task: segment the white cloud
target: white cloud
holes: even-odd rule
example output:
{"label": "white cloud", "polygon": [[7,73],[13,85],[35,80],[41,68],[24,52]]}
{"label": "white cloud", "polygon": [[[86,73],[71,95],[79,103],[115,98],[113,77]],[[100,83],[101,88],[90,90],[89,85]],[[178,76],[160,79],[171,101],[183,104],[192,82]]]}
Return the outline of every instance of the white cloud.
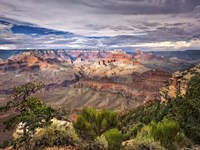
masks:
{"label": "white cloud", "polygon": [[16,45],[12,44],[2,44],[4,45],[0,45],[0,49],[5,50],[9,50],[16,49]]}
{"label": "white cloud", "polygon": [[111,46],[111,48],[124,47],[141,48],[152,50],[154,49],[155,51],[156,49],[163,50],[177,50],[194,49],[198,49],[200,46],[200,40],[193,40],[189,41],[184,41],[170,42],[170,41],[149,43],[134,44],[126,45],[115,45]]}

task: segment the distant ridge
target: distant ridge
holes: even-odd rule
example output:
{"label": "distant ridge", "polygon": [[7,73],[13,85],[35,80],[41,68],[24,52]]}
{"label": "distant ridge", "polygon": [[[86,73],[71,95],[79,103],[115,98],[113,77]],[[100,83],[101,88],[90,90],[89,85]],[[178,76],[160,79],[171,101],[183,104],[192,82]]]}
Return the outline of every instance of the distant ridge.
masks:
{"label": "distant ridge", "polygon": [[192,60],[200,60],[200,50],[187,50],[183,51],[156,51],[150,52],[156,55],[158,55],[170,58],[171,57],[177,57],[177,58],[191,61]]}
{"label": "distant ridge", "polygon": [[0,50],[0,59],[5,60],[9,58],[10,56],[15,55],[21,52],[22,51],[16,50]]}
{"label": "distant ridge", "polygon": [[[144,52],[147,53],[152,53],[152,54],[161,56],[169,58],[173,57],[177,57],[177,58],[186,60],[191,61],[200,60],[200,50],[186,50],[184,51],[156,51]],[[87,52],[94,51],[114,51],[112,50],[90,49],[32,49],[28,50],[24,49],[25,50],[20,49],[20,50],[15,49],[13,50],[0,50],[0,59],[1,59],[5,60],[11,56],[22,52],[29,51],[53,51],[55,52],[60,50],[67,51],[85,51],[89,51]],[[127,52],[128,54],[132,54],[134,52]]]}

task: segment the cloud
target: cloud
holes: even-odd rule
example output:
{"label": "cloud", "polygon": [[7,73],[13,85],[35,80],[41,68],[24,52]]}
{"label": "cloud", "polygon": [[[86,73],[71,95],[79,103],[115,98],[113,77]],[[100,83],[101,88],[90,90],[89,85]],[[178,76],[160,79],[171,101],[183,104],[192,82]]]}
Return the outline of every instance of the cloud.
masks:
{"label": "cloud", "polygon": [[[61,33],[57,31],[53,31],[41,28],[35,27],[37,28],[31,27],[31,29],[34,28],[30,31],[32,32],[22,30],[24,31],[22,33],[18,32],[13,32],[13,26],[17,26],[12,24],[12,25],[8,23],[9,24],[1,24],[0,27],[2,33],[0,35],[0,49],[6,49],[4,50],[13,49],[57,49],[64,48],[62,49],[80,48],[86,48],[90,49],[93,48],[102,47],[102,44],[100,44],[100,39],[92,38],[85,37],[66,32]],[[48,33],[41,34],[45,31]],[[29,26],[28,29],[30,28]]]}
{"label": "cloud", "polygon": [[[0,48],[15,48],[19,49],[30,48],[105,48],[109,49],[115,47],[124,47],[122,48],[130,47],[134,50],[134,45],[143,48],[158,46],[164,49],[173,48],[180,49],[187,48],[186,43],[190,43],[190,47],[194,47],[192,40],[200,38],[200,18],[199,20],[200,0],[103,0],[99,1],[91,0],[41,0],[14,0],[10,1],[6,0],[0,0],[0,21],[0,35]],[[168,46],[170,45],[174,45],[175,44],[180,46]],[[157,43],[155,44],[150,44],[148,43]]]}
{"label": "cloud", "polygon": [[9,50],[16,49],[16,46],[13,44],[2,44],[1,46],[0,44],[0,49],[3,50]]}
{"label": "cloud", "polygon": [[143,14],[147,15],[152,14],[173,14],[190,12],[194,9],[196,5],[200,4],[200,2],[197,0],[176,0],[178,1],[172,0],[107,0],[97,1],[99,2],[92,0],[83,0],[79,3],[89,7],[96,8],[97,11],[102,12],[108,14],[108,13],[115,14],[135,14],[133,15]]}
{"label": "cloud", "polygon": [[156,42],[146,43],[136,44],[118,45],[114,45],[110,47],[114,49],[117,48],[125,48],[129,50],[133,48],[135,49],[139,49],[143,48],[142,49],[147,51],[151,51],[160,50],[158,51],[167,50],[179,50],[194,49],[199,50],[200,44],[200,40],[192,40],[187,42],[185,41],[181,41],[173,42],[169,41],[161,42]]}

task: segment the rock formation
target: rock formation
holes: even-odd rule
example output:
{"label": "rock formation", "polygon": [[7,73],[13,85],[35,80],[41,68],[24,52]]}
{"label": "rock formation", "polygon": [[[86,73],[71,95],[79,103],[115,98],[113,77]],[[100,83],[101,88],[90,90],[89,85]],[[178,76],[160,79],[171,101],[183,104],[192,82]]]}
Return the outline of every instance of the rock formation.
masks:
{"label": "rock formation", "polygon": [[170,99],[173,99],[177,97],[178,95],[183,96],[186,94],[187,89],[189,80],[198,73],[200,73],[200,63],[196,65],[196,66],[184,71],[181,71],[175,72],[169,80],[167,85],[162,88],[160,92],[160,98],[162,102],[164,102]]}
{"label": "rock formation", "polygon": [[33,80],[41,80],[45,85],[45,87],[39,95],[44,101],[53,106],[57,107],[61,106],[65,107],[66,106],[74,109],[77,108],[79,109],[85,106],[91,106],[99,108],[120,108],[135,107],[143,103],[146,103],[159,97],[159,90],[165,81],[169,79],[173,70],[178,70],[188,66],[178,67],[182,61],[172,59],[164,58],[160,56],[156,56],[150,53],[146,53],[139,51],[133,54],[127,53],[121,50],[105,51],[107,50],[36,50],[34,51],[22,51],[9,57],[6,61],[0,63],[0,94],[3,99],[2,101],[6,101],[7,95],[12,93],[13,86],[17,86]]}

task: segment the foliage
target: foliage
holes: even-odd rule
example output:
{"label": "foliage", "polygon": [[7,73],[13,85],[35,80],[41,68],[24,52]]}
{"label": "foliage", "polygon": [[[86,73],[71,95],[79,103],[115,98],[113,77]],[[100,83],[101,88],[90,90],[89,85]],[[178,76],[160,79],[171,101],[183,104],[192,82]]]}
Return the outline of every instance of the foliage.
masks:
{"label": "foliage", "polygon": [[157,123],[154,121],[145,126],[138,132],[137,136],[133,139],[133,143],[135,143],[125,147],[127,148],[125,149],[138,149],[142,147],[144,148],[145,147],[151,149],[155,149],[157,148],[152,148],[153,144],[155,146],[157,145],[159,148],[159,144],[160,145],[166,148],[166,149],[175,150],[179,148],[190,147],[191,147],[192,143],[184,134],[181,129],[179,125],[174,121],[169,120],[165,118],[163,120]]}
{"label": "foliage", "polygon": [[112,128],[114,129],[111,129],[107,131],[103,134],[106,138],[106,139],[108,142],[108,149],[111,150],[118,150],[120,147],[122,142],[123,136],[121,132],[122,131],[120,131],[116,128]]}
{"label": "foliage", "polygon": [[191,147],[191,141],[187,139],[181,130],[179,126],[176,122],[167,119],[163,119],[163,120],[157,123],[154,121],[143,127],[138,133],[136,137],[126,142],[123,145],[122,149],[129,150],[135,149],[136,150],[150,149],[154,150],[167,149],[174,150],[187,147],[187,146]]}
{"label": "foliage", "polygon": [[33,143],[35,143],[35,149],[47,147],[58,146],[68,146],[79,147],[77,146],[81,145],[80,139],[78,137],[73,128],[67,127],[60,127],[60,126],[56,124],[55,124],[50,125],[50,126],[43,129],[33,137]]}
{"label": "foliage", "polygon": [[125,127],[122,127],[123,139],[124,141],[128,140],[132,138],[135,138],[137,134],[142,128],[144,125],[145,124],[138,122],[140,123],[136,123]]}
{"label": "foliage", "polygon": [[53,116],[53,114],[54,110],[47,106],[43,103],[37,98],[33,97],[30,97],[30,95],[36,92],[40,89],[42,88],[42,84],[38,82],[31,82],[24,85],[15,88],[14,99],[15,100],[10,101],[4,106],[0,108],[0,113],[5,113],[10,110],[15,110],[17,111],[17,115],[4,122],[5,126],[6,126],[5,130],[9,130],[13,128],[20,123],[22,124],[23,135],[14,141],[14,147],[19,147],[24,146],[26,150],[27,149],[31,149],[31,145],[30,142],[34,133],[35,133],[37,128],[41,128],[46,126],[50,124],[52,122],[50,121]]}
{"label": "foliage", "polygon": [[200,92],[199,94],[200,88],[200,74],[198,74],[192,78],[191,79],[189,83],[189,86],[187,92],[187,97],[193,99],[199,98],[198,99],[200,98]]}
{"label": "foliage", "polygon": [[186,137],[187,137],[197,144],[200,144],[200,108],[200,75],[198,74],[192,78],[189,83],[187,92],[185,96],[183,97],[178,96],[176,99],[168,101],[169,102],[165,104],[161,104],[158,100],[150,104],[145,106],[141,106],[135,109],[121,117],[122,119],[122,126],[123,126],[122,130],[125,134],[127,132],[130,126],[135,126],[133,125],[142,122],[140,123],[148,124],[152,121],[159,122],[165,118],[169,120],[174,120],[180,127],[183,131]]}
{"label": "foliage", "polygon": [[104,135],[100,135],[102,136],[99,136],[93,141],[89,143],[85,142],[83,147],[82,148],[82,149],[91,150],[89,149],[94,150],[92,149],[97,150],[108,150],[108,141],[107,141],[105,136]]}
{"label": "foliage", "polygon": [[153,136],[155,140],[160,141],[162,145],[165,145],[163,146],[168,147],[175,139],[177,135],[180,131],[180,129],[179,125],[175,122],[170,120],[164,119],[162,121],[157,123],[155,122],[151,122],[150,127],[151,125],[151,136]]}
{"label": "foliage", "polygon": [[172,106],[168,111],[168,115],[167,113],[166,118],[172,119],[177,121],[182,129],[183,129],[186,136],[191,139],[196,143],[199,144],[200,140],[200,116],[197,114],[200,114],[199,106],[198,105],[196,100],[194,99],[190,99],[186,97],[184,98],[178,99],[173,102],[169,102],[173,105]]}
{"label": "foliage", "polygon": [[[126,129],[129,126],[133,125],[131,124],[142,123],[147,124],[151,122],[153,120],[158,121],[162,120],[163,117],[165,113],[162,109],[166,107],[165,106],[160,104],[160,101],[156,100],[155,101],[147,105],[143,105],[136,108],[121,117],[122,127],[123,125]],[[160,111],[162,110],[163,112]]]}
{"label": "foliage", "polygon": [[62,120],[68,120],[71,112],[70,110],[64,107],[58,107],[60,108],[56,109],[54,115],[57,119]]}
{"label": "foliage", "polygon": [[[168,149],[172,149],[170,150],[181,148],[186,146],[190,143],[187,142],[189,142],[182,132],[179,126],[176,122],[167,119],[163,119],[163,120],[157,123],[153,121],[148,125],[143,128],[140,133],[139,136],[144,137],[144,136],[148,138],[153,139],[156,141],[158,141],[162,144],[161,145]],[[182,141],[179,140],[181,139]]]}
{"label": "foliage", "polygon": [[100,136],[106,131],[113,128],[117,127],[119,122],[117,114],[111,111],[107,110],[96,111],[95,109],[91,108],[84,108],[82,112],[78,119],[74,124],[74,127],[77,133],[82,139],[92,141],[98,136]]}
{"label": "foliage", "polygon": [[152,139],[146,138],[148,139],[142,138],[136,138],[130,141],[132,143],[124,143],[126,144],[122,146],[122,150],[165,150],[165,148],[161,146],[159,142],[157,142]]}
{"label": "foliage", "polygon": [[95,139],[95,143],[98,143],[99,146],[100,144],[99,149],[105,150],[106,149],[108,149],[108,141],[107,141],[105,136],[103,135],[100,136]]}
{"label": "foliage", "polygon": [[199,110],[200,106],[200,75],[197,75],[191,79],[189,83],[189,85],[186,96],[184,97],[179,97],[175,100],[169,102],[168,105],[172,106],[168,109],[168,112],[166,116],[167,118],[175,120],[179,123],[180,127],[184,130],[185,135],[189,138],[193,140],[196,144],[200,144],[200,108]]}

